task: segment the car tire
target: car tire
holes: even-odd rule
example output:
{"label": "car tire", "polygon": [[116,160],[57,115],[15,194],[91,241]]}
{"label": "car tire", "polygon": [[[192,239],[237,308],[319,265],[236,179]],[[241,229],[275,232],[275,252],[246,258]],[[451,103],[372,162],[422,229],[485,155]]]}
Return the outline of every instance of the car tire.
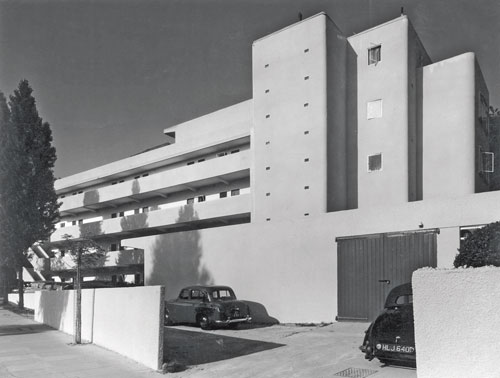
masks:
{"label": "car tire", "polygon": [[201,315],[198,315],[198,325],[204,330],[210,330],[212,327],[211,322],[208,316],[203,314],[199,314]]}

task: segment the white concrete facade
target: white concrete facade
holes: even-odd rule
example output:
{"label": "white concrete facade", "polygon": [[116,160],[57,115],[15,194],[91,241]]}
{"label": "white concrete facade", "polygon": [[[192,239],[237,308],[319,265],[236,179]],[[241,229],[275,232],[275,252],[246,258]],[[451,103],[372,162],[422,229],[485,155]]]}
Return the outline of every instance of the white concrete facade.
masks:
{"label": "white concrete facade", "polygon": [[500,319],[498,315],[498,301],[500,297],[500,268],[490,267],[472,269],[436,270],[425,269],[417,270],[413,276],[414,315],[418,378],[452,377],[456,378],[481,377],[500,377],[500,369],[496,359],[500,351],[497,331],[500,326]]}
{"label": "white concrete facade", "polygon": [[[337,260],[335,237],[439,228],[437,265],[450,268],[460,242],[460,227],[480,225],[500,219],[499,192],[482,193],[486,176],[478,173],[477,163],[479,98],[488,99],[487,89],[473,54],[465,54],[430,66],[430,59],[406,15],[346,39],[328,15],[321,13],[253,42],[253,99],[164,130],[170,144],[57,181],[56,188],[63,200],[61,222],[66,223],[52,234],[50,247],[59,247],[66,232],[76,237],[93,231],[96,239],[144,249],[145,285],[165,285],[167,298],[176,295],[181,286],[204,283],[232,285],[239,297],[263,304],[272,316],[283,322],[333,321],[337,313]],[[443,96],[453,82],[453,93]],[[457,119],[468,120],[457,125]]]}

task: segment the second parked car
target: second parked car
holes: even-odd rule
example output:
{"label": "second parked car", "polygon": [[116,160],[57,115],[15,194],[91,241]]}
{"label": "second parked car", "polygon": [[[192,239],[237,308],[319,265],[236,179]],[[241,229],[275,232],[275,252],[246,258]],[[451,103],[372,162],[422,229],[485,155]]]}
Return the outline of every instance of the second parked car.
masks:
{"label": "second parked car", "polygon": [[209,329],[217,327],[237,327],[238,324],[251,321],[250,311],[248,305],[242,301],[238,301],[232,289],[227,286],[191,286],[181,290],[177,298],[166,302],[165,309],[165,325],[182,324],[194,324],[199,326],[203,329]]}
{"label": "second parked car", "polygon": [[407,283],[396,287],[391,290],[386,300],[384,310],[370,325],[366,333],[361,350],[365,354],[365,358],[371,360],[375,358],[379,359],[382,363],[408,366],[412,367],[416,367],[416,360],[414,330],[413,303],[412,290],[411,284]]}

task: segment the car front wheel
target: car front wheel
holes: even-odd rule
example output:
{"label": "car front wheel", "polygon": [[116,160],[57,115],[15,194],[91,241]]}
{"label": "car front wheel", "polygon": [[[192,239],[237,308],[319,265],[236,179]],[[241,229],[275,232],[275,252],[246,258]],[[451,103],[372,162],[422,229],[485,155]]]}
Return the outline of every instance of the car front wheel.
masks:
{"label": "car front wheel", "polygon": [[202,330],[209,330],[213,327],[211,327],[211,322],[207,315],[203,314],[202,314],[198,316],[198,323]]}

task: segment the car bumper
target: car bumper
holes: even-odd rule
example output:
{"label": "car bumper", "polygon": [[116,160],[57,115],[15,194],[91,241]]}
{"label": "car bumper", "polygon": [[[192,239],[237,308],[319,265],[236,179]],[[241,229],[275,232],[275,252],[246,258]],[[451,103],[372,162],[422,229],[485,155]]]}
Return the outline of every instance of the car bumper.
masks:
{"label": "car bumper", "polygon": [[246,322],[247,323],[251,322],[252,318],[249,316],[244,317],[246,318],[241,318],[222,320],[216,320],[215,323],[217,325],[227,325],[237,323],[242,323]]}

